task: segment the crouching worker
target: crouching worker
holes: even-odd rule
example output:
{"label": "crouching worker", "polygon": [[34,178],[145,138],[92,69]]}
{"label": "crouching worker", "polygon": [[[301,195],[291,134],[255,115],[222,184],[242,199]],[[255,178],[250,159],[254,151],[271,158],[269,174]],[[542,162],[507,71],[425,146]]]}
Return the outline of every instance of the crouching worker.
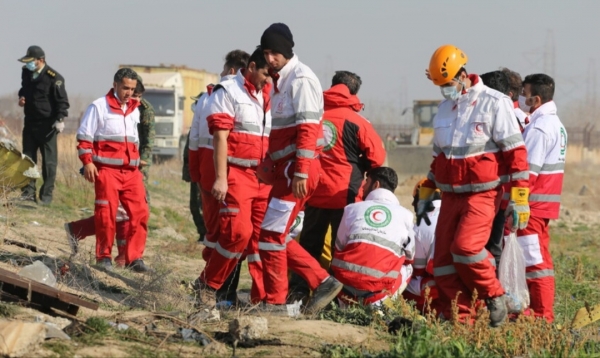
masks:
{"label": "crouching worker", "polygon": [[341,302],[346,304],[356,302],[373,305],[381,305],[387,298],[395,298],[405,289],[412,272],[411,265],[405,265],[405,260],[413,260],[414,248],[413,213],[402,207],[394,194],[398,181],[397,173],[389,167],[378,167],[367,172],[367,179],[364,187],[363,202],[346,205],[337,236],[336,248],[331,265],[335,278],[345,285],[338,297]]}
{"label": "crouching worker", "polygon": [[[402,294],[405,299],[415,301],[415,306],[421,313],[436,308],[438,293],[433,274],[433,260],[435,240],[435,232],[441,205],[441,192],[437,190],[430,205],[427,209],[427,217],[431,225],[424,220],[414,226],[415,240],[415,252],[412,264],[413,269],[412,276],[405,291]],[[412,205],[416,214],[419,197],[419,191],[426,178],[422,178],[415,186],[413,190],[413,200]]]}

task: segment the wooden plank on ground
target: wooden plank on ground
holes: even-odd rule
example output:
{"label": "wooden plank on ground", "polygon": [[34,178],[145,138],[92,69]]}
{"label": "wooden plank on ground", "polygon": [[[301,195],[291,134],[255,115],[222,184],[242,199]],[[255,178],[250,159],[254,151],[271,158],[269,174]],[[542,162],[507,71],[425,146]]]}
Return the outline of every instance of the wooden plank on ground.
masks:
{"label": "wooden plank on ground", "polygon": [[5,292],[8,298],[18,298],[23,302],[29,302],[41,307],[58,309],[67,312],[72,315],[76,315],[80,307],[88,308],[93,310],[97,310],[99,306],[98,302],[93,302],[29,279],[7,270],[0,269],[0,300]]}

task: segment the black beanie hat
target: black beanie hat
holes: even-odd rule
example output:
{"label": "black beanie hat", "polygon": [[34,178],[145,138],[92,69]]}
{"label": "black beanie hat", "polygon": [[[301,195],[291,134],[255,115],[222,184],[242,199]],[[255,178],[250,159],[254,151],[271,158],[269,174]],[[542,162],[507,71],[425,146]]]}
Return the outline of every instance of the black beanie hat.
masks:
{"label": "black beanie hat", "polygon": [[261,37],[261,46],[263,50],[271,50],[275,52],[280,53],[287,59],[291,59],[293,56],[293,49],[294,45],[293,36],[288,26],[283,23],[274,23],[266,29]]}

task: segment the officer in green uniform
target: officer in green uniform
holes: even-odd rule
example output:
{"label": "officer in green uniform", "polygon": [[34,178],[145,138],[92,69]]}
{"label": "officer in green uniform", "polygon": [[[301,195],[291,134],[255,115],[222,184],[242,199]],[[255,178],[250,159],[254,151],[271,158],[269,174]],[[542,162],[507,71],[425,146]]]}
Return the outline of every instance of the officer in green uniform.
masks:
{"label": "officer in green uniform", "polygon": [[[41,204],[46,205],[51,204],[56,174],[58,157],[57,144],[57,134],[64,130],[64,120],[68,115],[69,104],[65,86],[64,78],[52,68],[46,64],[44,51],[38,46],[29,46],[26,55],[18,60],[23,63],[21,88],[18,93],[19,101],[19,106],[24,107],[23,152],[37,164],[37,151],[40,150],[42,158],[42,172],[43,184],[40,190],[39,197]],[[36,184],[33,179],[22,191],[21,199],[37,201],[36,192]]]}
{"label": "officer in green uniform", "polygon": [[[202,209],[202,204],[200,192],[197,183],[191,182],[191,178],[189,170],[189,166],[188,162],[189,158],[189,131],[188,133],[186,143],[184,148],[183,157],[182,179],[186,182],[190,183],[190,189],[189,208],[199,236],[198,242],[203,241],[207,231],[204,221]],[[192,105],[192,111],[194,111],[198,100],[205,92],[201,92],[197,97],[189,97],[195,101]]]}
{"label": "officer in green uniform", "polygon": [[148,189],[148,182],[150,167],[152,163],[152,150],[155,138],[155,115],[153,107],[147,100],[143,98],[143,94],[145,91],[141,78],[139,78],[132,99],[141,101],[138,109],[140,112],[140,122],[138,125],[139,147],[140,157],[140,170],[143,174],[147,200],[150,202],[150,199]]}

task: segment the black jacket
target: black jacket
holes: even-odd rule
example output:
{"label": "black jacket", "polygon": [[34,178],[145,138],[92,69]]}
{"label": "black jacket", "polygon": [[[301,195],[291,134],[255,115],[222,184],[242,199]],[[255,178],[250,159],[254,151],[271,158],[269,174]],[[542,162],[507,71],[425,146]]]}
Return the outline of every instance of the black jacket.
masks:
{"label": "black jacket", "polygon": [[24,110],[26,122],[50,121],[54,121],[68,116],[68,112],[69,104],[63,77],[46,64],[37,78],[33,80],[33,73],[24,67],[22,71],[22,83],[18,95],[20,97],[25,97],[25,103]]}

